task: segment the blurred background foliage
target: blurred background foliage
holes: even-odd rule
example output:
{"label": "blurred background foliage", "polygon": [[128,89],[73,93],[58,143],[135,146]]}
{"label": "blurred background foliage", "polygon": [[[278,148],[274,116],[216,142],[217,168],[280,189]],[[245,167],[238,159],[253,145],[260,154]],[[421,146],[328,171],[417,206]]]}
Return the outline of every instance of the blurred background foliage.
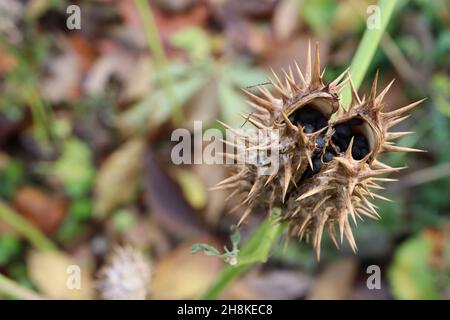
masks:
{"label": "blurred background foliage", "polygon": [[[333,0],[150,0],[150,11],[144,12],[131,1],[1,0],[0,9],[0,272],[21,284],[51,297],[70,298],[95,298],[95,275],[114,245],[127,243],[143,250],[152,261],[155,269],[150,298],[196,298],[213,283],[223,265],[219,259],[188,252],[194,242],[206,242],[220,246],[229,244],[230,229],[238,217],[226,213],[234,205],[225,201],[227,193],[206,191],[228,174],[225,167],[214,165],[173,165],[170,160],[171,133],[176,126],[193,130],[193,120],[203,121],[203,130],[220,127],[214,120],[219,119],[236,127],[244,123],[238,114],[248,110],[239,88],[264,83],[271,68],[277,71],[296,60],[304,66],[307,40],[319,41],[326,79],[331,80],[348,66],[366,27],[367,9],[375,1]],[[318,264],[309,245],[290,241],[286,249],[279,244],[266,264],[255,267],[223,292],[220,297],[242,299],[364,298],[369,299],[449,299],[450,293],[450,3],[446,0],[398,0],[397,9],[372,62],[361,90],[367,92],[375,71],[379,68],[381,86],[397,78],[388,98],[388,108],[394,109],[424,97],[429,98],[398,130],[417,132],[400,140],[399,145],[423,148],[428,153],[391,155],[383,160],[393,166],[407,165],[408,169],[395,176],[400,181],[387,184],[384,194],[393,202],[377,202],[383,219],[359,223],[355,233],[359,246],[358,255],[353,255],[347,246],[337,251],[326,238],[321,260]],[[51,279],[69,261],[85,266],[86,290],[73,294]],[[382,290],[367,290],[367,266],[377,264],[382,270]],[[66,7],[75,3],[81,7],[81,30],[68,30]],[[244,242],[263,218],[262,212],[252,216],[241,231]],[[51,255],[41,251],[47,240],[58,249]]]}

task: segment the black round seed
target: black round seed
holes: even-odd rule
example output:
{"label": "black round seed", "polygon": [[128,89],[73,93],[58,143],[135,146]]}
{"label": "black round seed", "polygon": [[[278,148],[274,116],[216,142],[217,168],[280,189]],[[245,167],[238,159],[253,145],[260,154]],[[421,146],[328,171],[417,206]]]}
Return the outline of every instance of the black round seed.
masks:
{"label": "black round seed", "polygon": [[319,159],[321,158],[314,158],[312,162],[313,162],[313,173],[316,173],[320,171],[322,164],[321,160]]}
{"label": "black round seed", "polygon": [[304,132],[307,133],[311,133],[315,131],[314,128],[314,126],[310,124],[305,124],[304,127]]}
{"label": "black round seed", "polygon": [[364,121],[360,118],[353,118],[346,122],[346,123],[351,126],[361,125],[363,122]]}
{"label": "black round seed", "polygon": [[340,125],[336,125],[335,128],[336,134],[340,137],[345,138],[350,137],[352,132],[350,127],[348,125],[344,124],[338,124]]}
{"label": "black round seed", "polygon": [[333,158],[333,154],[331,152],[327,151],[328,152],[325,152],[323,156],[323,160],[324,162],[328,162],[332,160]]}
{"label": "black round seed", "polygon": [[316,140],[316,144],[317,148],[321,148],[320,149],[324,147],[325,143],[325,140],[323,136],[319,136]]}

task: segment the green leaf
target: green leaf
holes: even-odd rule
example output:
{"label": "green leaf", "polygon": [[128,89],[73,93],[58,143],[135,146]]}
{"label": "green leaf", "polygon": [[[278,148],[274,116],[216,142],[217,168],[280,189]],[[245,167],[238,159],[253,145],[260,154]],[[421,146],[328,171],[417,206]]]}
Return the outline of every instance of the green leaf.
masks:
{"label": "green leaf", "polygon": [[190,27],[184,28],[174,34],[170,38],[170,42],[174,47],[186,50],[189,56],[192,61],[202,61],[210,57],[212,45],[209,35],[203,30],[197,27]]}
{"label": "green leaf", "polygon": [[336,10],[336,3],[331,0],[306,0],[303,5],[300,12],[303,18],[306,22],[314,31],[319,33],[327,30],[328,27],[333,19],[334,14]]}
{"label": "green leaf", "polygon": [[393,263],[388,273],[388,277],[392,290],[393,295],[399,299],[438,299],[439,295],[434,280],[434,276],[433,272],[429,266],[427,257],[431,252],[431,242],[422,235],[418,235],[408,240],[398,248],[395,254]]}
{"label": "green leaf", "polygon": [[196,252],[203,251],[207,255],[215,256],[219,256],[221,255],[219,251],[213,247],[205,243],[198,243],[191,246],[191,254],[198,253]]}
{"label": "green leaf", "polygon": [[76,220],[81,221],[85,221],[92,217],[92,200],[89,198],[78,198],[80,199],[75,199],[71,202],[69,211],[71,216],[73,216]]}
{"label": "green leaf", "polygon": [[56,235],[56,239],[60,242],[65,243],[69,243],[80,234],[84,230],[85,226],[85,225],[81,223],[73,217],[70,214],[63,222],[61,226],[58,229]]}
{"label": "green leaf", "polygon": [[[139,132],[145,129],[152,129],[157,127],[169,119],[171,110],[171,103],[163,89],[158,89],[150,94],[131,108],[119,116],[118,123],[121,128],[129,133]],[[188,77],[182,77],[180,74],[180,79],[175,80],[174,93],[177,101],[182,105],[185,103],[205,84],[209,77],[209,70],[203,70],[195,71],[190,69],[191,72],[185,71]]]}
{"label": "green leaf", "polygon": [[246,87],[256,85],[261,83],[267,81],[268,77],[266,72],[254,66],[250,66],[246,60],[236,62],[232,65],[228,65],[224,66],[224,70],[223,77],[225,77],[237,87]]}
{"label": "green leaf", "polygon": [[240,233],[236,227],[236,230],[231,234],[230,239],[232,243],[233,247],[234,248],[238,248],[239,242],[240,244],[241,238]]}
{"label": "green leaf", "polygon": [[438,73],[433,76],[431,84],[431,89],[433,96],[433,101],[435,105],[440,112],[446,116],[450,118],[450,93],[449,95],[450,89],[450,78],[446,74],[442,73]]}
{"label": "green leaf", "polygon": [[221,110],[222,117],[223,121],[231,126],[239,128],[246,121],[239,115],[248,111],[248,107],[243,97],[234,87],[231,82],[226,79],[221,79],[218,84],[218,93]]}
{"label": "green leaf", "polygon": [[5,165],[0,169],[0,193],[3,197],[7,198],[11,198],[17,188],[22,182],[24,178],[24,173],[23,166],[21,162],[14,159],[9,159]]}
{"label": "green leaf", "polygon": [[173,175],[175,180],[178,182],[186,199],[189,203],[194,209],[199,209],[204,207],[208,201],[208,197],[206,188],[203,182],[198,175],[196,175],[193,171],[180,169],[175,171]]}
{"label": "green leaf", "polygon": [[124,232],[131,229],[132,228],[136,225],[136,220],[133,215],[129,210],[118,210],[115,214],[113,219],[115,227],[116,227],[118,231]]}
{"label": "green leaf", "polygon": [[61,156],[55,162],[49,163],[43,163],[39,165],[39,169],[42,173],[54,176],[62,182],[68,194],[75,198],[79,197],[87,193],[90,189],[95,173],[91,157],[91,151],[87,145],[81,140],[74,137],[69,137],[64,143]]}
{"label": "green leaf", "polygon": [[5,234],[1,234],[0,237],[0,266],[4,265],[9,262],[12,258],[19,254],[22,248],[20,241],[14,236],[13,235]]}

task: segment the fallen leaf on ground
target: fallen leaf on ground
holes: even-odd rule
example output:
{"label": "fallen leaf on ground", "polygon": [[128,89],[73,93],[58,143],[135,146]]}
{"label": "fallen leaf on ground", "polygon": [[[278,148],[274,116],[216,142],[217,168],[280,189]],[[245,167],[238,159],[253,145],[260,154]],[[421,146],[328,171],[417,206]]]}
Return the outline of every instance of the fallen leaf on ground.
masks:
{"label": "fallen leaf on ground", "polygon": [[144,158],[144,198],[147,205],[155,219],[167,230],[181,237],[189,235],[198,234],[203,232],[203,225],[193,209],[184,197],[181,189],[177,183],[167,174],[160,164],[153,150],[147,148]]}
{"label": "fallen leaf on ground", "polygon": [[34,187],[28,187],[19,188],[14,195],[13,202],[14,206],[17,210],[46,234],[51,234],[57,229],[65,217],[67,212],[67,201],[60,196],[54,196]]}
{"label": "fallen leaf on ground", "polygon": [[200,178],[196,173],[189,170],[177,169],[172,174],[173,178],[177,181],[181,188],[186,199],[189,203],[194,209],[200,209],[204,207],[207,203],[208,197],[207,191],[203,182]]}
{"label": "fallen leaf on ground", "polygon": [[[49,298],[54,299],[93,299],[93,286],[91,276],[91,270],[85,265],[81,265],[71,257],[61,252],[49,251],[31,251],[27,257],[28,271],[30,278],[42,293]],[[76,282],[77,272],[80,272],[79,285],[79,290]]]}
{"label": "fallen leaf on ground", "polygon": [[[185,242],[174,249],[167,255],[161,258],[157,263],[152,284],[152,299],[196,299],[212,285],[221,269],[223,262],[217,258],[204,255],[200,253],[194,254],[189,253],[194,242]],[[203,240],[195,242],[206,242],[214,246],[218,245],[210,240],[212,239]]]}
{"label": "fallen leaf on ground", "polygon": [[347,258],[347,259],[338,261],[327,265],[317,278],[311,292],[307,298],[311,300],[340,300],[348,298],[352,288],[357,269],[357,261],[353,258]]}
{"label": "fallen leaf on ground", "polygon": [[116,207],[127,202],[135,192],[142,163],[142,159],[145,143],[142,139],[137,138],[127,142],[118,149],[105,160],[101,167],[95,183],[94,214],[99,218],[103,217]]}

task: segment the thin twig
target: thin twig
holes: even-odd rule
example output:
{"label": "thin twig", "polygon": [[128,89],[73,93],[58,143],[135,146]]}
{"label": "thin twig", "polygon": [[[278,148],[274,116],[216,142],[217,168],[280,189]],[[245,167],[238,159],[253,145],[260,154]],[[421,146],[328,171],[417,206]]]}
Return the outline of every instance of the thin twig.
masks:
{"label": "thin twig", "polygon": [[391,62],[394,67],[404,80],[411,83],[417,88],[423,88],[425,81],[425,79],[423,75],[412,67],[401,51],[393,40],[388,33],[383,35],[381,42],[381,45],[386,55]]}
{"label": "thin twig", "polygon": [[447,179],[450,175],[450,163],[442,163],[442,164],[416,171],[404,177],[398,182],[396,184],[392,185],[391,190],[401,190],[401,189],[413,187],[441,179]]}
{"label": "thin twig", "polygon": [[179,125],[183,120],[183,116],[180,104],[175,94],[174,85],[172,78],[169,73],[167,60],[164,51],[160,36],[159,36],[151,7],[148,2],[148,0],[135,0],[135,5],[146,33],[149,50],[151,52],[154,59],[157,70],[161,75],[161,82],[167,98],[170,101],[172,109],[172,120],[175,126]]}

